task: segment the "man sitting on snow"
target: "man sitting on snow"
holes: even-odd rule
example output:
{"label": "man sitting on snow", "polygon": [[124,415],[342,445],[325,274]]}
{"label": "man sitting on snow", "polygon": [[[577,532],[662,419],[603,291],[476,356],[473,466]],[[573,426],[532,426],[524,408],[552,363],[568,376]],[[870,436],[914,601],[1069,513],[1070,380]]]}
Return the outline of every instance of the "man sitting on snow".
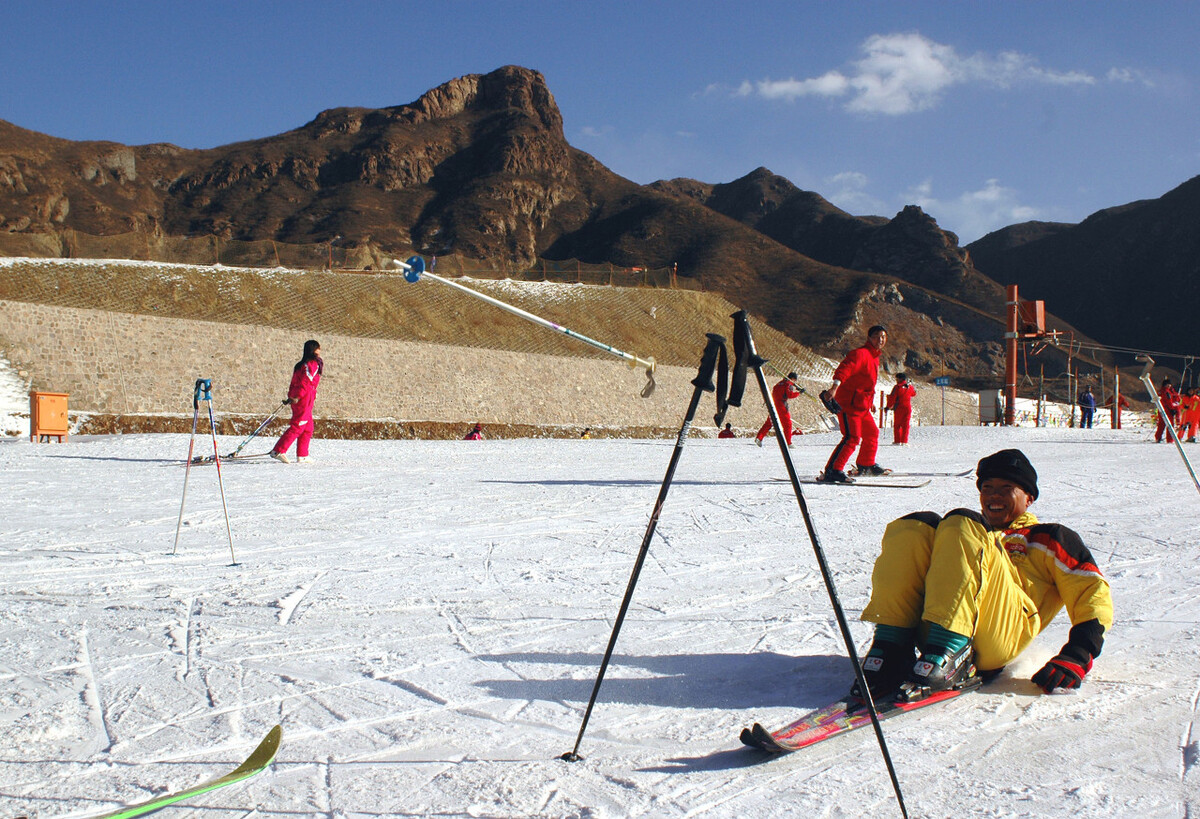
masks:
{"label": "man sitting on snow", "polygon": [[864,676],[874,698],[890,697],[906,683],[935,690],[960,687],[978,673],[996,672],[1017,657],[1065,606],[1072,624],[1066,645],[1031,678],[1045,691],[1078,687],[1101,651],[1105,632],[1112,626],[1113,610],[1110,588],[1078,534],[1063,525],[1040,523],[1028,508],[1038,498],[1037,473],[1022,451],[1010,448],[981,459],[976,470],[982,512],[959,508],[942,517],[930,512],[914,512],[887,525],[873,573],[871,599],[860,619],[877,624],[873,643],[863,662]]}

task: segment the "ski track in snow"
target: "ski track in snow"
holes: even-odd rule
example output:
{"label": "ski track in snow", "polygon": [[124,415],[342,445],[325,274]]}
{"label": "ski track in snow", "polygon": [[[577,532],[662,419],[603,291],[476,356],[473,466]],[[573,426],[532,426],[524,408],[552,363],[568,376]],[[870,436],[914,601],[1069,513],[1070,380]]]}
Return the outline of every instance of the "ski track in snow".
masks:
{"label": "ski track in snow", "polygon": [[[741,440],[688,442],[576,763],[556,759],[571,749],[674,441],[314,442],[315,464],[237,463],[223,473],[239,566],[230,566],[215,472],[192,471],[178,553],[171,555],[184,470],[157,466],[183,458],[187,435],[76,437],[63,446],[0,440],[0,715],[0,815],[88,816],[203,780],[236,764],[273,723],[284,725],[284,744],[272,768],[245,783],[189,802],[197,811],[267,817],[369,815],[667,817],[899,815],[872,732],[865,730],[781,759],[765,760],[740,747],[736,733],[750,722],[779,725],[843,692],[851,673],[797,504],[777,453]],[[1033,511],[1078,529],[1113,582],[1118,622],[1080,693],[1040,696],[1027,677],[1060,646],[1069,627],[1063,615],[993,685],[927,713],[886,722],[885,732],[912,815],[1200,817],[1200,682],[1194,674],[1200,619],[1194,551],[1200,528],[1200,503],[1175,450],[1147,444],[1147,432],[917,428],[912,447],[879,454],[885,465],[912,472],[959,471],[995,449],[1020,445],[1038,466],[1043,494]],[[939,475],[925,489],[851,494],[834,486],[803,488],[860,652],[871,632],[856,619],[867,597],[879,537],[888,520],[915,509],[943,510],[976,503],[971,480]],[[790,450],[802,474],[818,468],[835,442],[831,435],[811,435]]]}

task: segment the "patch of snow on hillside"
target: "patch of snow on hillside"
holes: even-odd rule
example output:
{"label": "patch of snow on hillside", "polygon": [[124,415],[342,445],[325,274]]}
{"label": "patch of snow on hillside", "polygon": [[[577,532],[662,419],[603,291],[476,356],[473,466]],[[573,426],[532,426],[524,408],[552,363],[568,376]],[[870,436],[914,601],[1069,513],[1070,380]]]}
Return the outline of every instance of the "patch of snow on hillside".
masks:
{"label": "patch of snow on hillside", "polygon": [[8,435],[29,436],[29,419],[28,415],[29,405],[29,385],[18,373],[8,360],[0,354],[0,435]]}

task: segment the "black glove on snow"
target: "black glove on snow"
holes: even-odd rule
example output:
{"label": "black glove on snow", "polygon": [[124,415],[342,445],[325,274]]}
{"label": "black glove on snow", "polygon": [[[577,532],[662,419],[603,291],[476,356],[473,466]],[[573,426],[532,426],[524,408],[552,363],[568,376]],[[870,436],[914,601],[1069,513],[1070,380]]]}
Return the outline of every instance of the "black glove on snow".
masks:
{"label": "black glove on snow", "polygon": [[841,413],[842,409],[834,398],[833,393],[829,390],[824,390],[819,395],[820,400],[828,411],[836,415]]}
{"label": "black glove on snow", "polygon": [[1103,627],[1094,619],[1072,626],[1068,639],[1058,654],[1032,677],[1032,681],[1049,694],[1057,688],[1070,689],[1078,688],[1092,667],[1094,657],[1099,656],[1103,643]]}
{"label": "black glove on snow", "polygon": [[1058,655],[1047,662],[1045,666],[1033,675],[1032,681],[1040,687],[1047,693],[1052,693],[1056,688],[1071,689],[1078,688],[1086,675],[1091,669],[1092,665],[1090,658],[1085,665],[1081,665],[1073,660],[1062,655]]}

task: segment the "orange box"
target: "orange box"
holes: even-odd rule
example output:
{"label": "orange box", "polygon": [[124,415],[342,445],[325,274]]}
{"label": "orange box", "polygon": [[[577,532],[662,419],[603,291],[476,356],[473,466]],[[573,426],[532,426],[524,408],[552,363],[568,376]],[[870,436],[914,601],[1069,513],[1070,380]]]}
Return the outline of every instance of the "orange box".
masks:
{"label": "orange box", "polygon": [[68,393],[30,392],[30,429],[31,441],[40,443],[42,438],[48,439],[55,436],[61,444],[68,438]]}

